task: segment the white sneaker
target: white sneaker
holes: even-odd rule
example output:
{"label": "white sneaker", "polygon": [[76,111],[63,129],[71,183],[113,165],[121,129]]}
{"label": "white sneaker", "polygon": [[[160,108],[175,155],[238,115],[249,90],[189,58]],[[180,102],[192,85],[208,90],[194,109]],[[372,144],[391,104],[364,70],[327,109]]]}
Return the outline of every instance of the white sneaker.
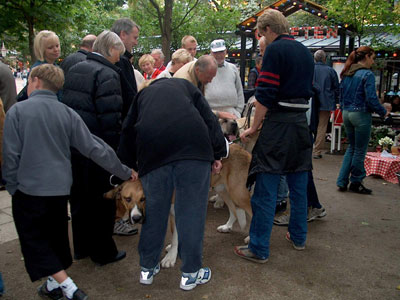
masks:
{"label": "white sneaker", "polygon": [[308,212],[307,221],[308,222],[312,221],[318,218],[322,218],[326,216],[327,215],[326,211],[324,207],[320,207],[322,208],[309,208]]}
{"label": "white sneaker", "polygon": [[149,285],[153,283],[154,276],[158,274],[160,271],[160,263],[158,263],[156,267],[149,269],[142,267],[141,268],[140,279],[140,283],[142,284]]}
{"label": "white sneaker", "polygon": [[182,275],[180,283],[180,288],[187,291],[194,289],[198,284],[204,284],[210,281],[211,277],[211,269],[207,267],[202,267],[204,268],[200,268],[198,272],[192,273],[186,273],[182,272]]}

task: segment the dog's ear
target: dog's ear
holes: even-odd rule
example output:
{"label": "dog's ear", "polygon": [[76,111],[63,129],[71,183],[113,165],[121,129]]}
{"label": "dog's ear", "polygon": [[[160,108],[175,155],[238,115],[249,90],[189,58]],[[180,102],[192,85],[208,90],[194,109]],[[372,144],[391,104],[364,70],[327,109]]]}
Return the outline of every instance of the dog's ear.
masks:
{"label": "dog's ear", "polygon": [[122,188],[125,183],[125,182],[123,183],[111,190],[104,194],[103,197],[106,199],[114,199],[117,193],[121,191]]}

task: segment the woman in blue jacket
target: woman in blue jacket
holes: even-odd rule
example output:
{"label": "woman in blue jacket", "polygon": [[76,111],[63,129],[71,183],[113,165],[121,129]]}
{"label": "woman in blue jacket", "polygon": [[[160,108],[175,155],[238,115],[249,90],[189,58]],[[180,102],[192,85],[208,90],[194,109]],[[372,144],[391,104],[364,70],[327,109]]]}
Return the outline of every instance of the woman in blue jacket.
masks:
{"label": "woman in blue jacket", "polygon": [[350,179],[349,190],[355,192],[362,194],[371,194],[373,191],[363,186],[362,181],[366,177],[366,172],[364,166],[364,161],[370,137],[372,120],[371,113],[375,112],[382,116],[386,115],[386,110],[380,103],[376,94],[375,79],[373,72],[370,69],[374,62],[375,57],[375,53],[373,49],[366,46],[362,46],[350,54],[340,75],[342,80],[340,86],[340,104],[343,115],[344,124],[349,142],[349,146],[345,154],[337,182],[340,191],[346,191]]}

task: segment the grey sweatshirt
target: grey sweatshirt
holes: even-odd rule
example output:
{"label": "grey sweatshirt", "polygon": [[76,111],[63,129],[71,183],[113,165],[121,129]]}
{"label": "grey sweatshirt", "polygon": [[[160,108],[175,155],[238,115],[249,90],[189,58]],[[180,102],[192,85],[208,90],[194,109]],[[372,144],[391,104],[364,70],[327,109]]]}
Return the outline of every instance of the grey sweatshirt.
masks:
{"label": "grey sweatshirt", "polygon": [[24,193],[34,196],[54,196],[69,195],[72,182],[71,158],[70,147],[77,149],[81,154],[90,159],[109,172],[124,180],[130,179],[131,169],[121,163],[112,148],[99,138],[91,134],[83,121],[75,111],[58,101],[56,94],[48,90],[37,90],[32,92],[28,100],[13,105],[7,113],[4,126],[3,147],[3,161],[2,165],[3,177],[6,181],[6,188],[12,196],[17,189]]}

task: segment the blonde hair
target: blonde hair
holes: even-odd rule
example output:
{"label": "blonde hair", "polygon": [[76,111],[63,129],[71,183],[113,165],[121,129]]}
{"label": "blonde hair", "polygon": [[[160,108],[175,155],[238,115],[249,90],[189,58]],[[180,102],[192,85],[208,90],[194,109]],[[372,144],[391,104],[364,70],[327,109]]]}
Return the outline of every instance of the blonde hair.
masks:
{"label": "blonde hair", "polygon": [[34,51],[36,58],[40,61],[45,61],[44,52],[45,54],[46,46],[46,42],[49,40],[57,41],[59,44],[59,37],[52,31],[46,30],[42,30],[35,36],[34,41]]}
{"label": "blonde hair", "polygon": [[149,54],[144,54],[139,60],[139,66],[142,67],[142,65],[148,62],[154,66],[155,61],[153,57]]}
{"label": "blonde hair", "polygon": [[42,64],[32,69],[29,76],[32,79],[36,77],[40,79],[41,80],[43,84],[43,88],[56,92],[61,89],[62,89],[64,82],[64,74],[62,69],[58,67],[51,64]]}
{"label": "blonde hair", "polygon": [[288,22],[284,15],[280,12],[276,10],[272,9],[268,9],[258,18],[257,23],[257,28],[259,32],[265,31],[266,27],[270,27],[271,30],[278,35],[286,33],[289,33],[289,29],[290,27]]}
{"label": "blonde hair", "polygon": [[93,45],[93,52],[97,52],[106,57],[111,57],[110,50],[113,48],[119,50],[121,56],[125,51],[125,47],[119,36],[115,33],[108,30],[105,30],[97,37]]}
{"label": "blonde hair", "polygon": [[193,59],[192,55],[185,49],[181,48],[182,49],[179,49],[172,54],[172,60],[171,64],[173,65],[177,63],[183,63],[185,64],[192,61]]}
{"label": "blonde hair", "polygon": [[193,43],[193,42],[197,44],[197,40],[192,36],[190,35],[186,35],[182,38],[181,43],[181,47],[185,47],[186,43]]}

